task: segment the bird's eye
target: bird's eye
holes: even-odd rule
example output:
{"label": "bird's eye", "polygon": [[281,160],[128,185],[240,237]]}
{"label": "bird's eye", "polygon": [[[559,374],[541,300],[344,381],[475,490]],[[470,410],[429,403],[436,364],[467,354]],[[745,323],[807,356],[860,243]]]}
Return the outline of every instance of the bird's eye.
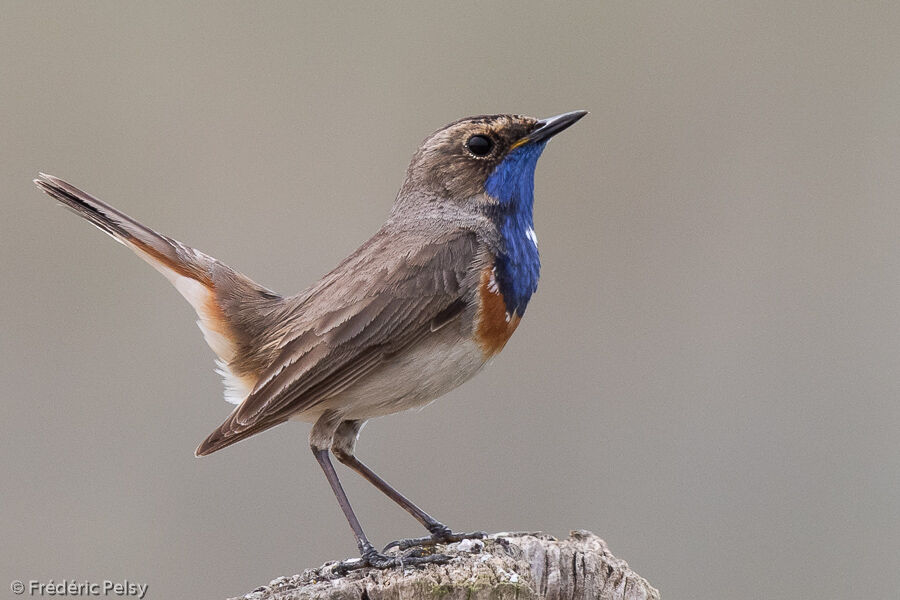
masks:
{"label": "bird's eye", "polygon": [[474,135],[467,140],[466,146],[473,155],[477,157],[483,157],[490,153],[494,145],[492,140],[486,136],[478,135]]}

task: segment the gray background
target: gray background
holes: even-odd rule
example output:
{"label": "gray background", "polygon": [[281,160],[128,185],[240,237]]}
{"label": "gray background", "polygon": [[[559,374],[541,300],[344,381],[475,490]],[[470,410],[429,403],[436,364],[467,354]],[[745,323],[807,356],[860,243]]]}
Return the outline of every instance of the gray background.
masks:
{"label": "gray background", "polygon": [[[592,114],[549,146],[538,168],[536,220],[544,267],[540,290],[506,352],[477,378],[423,411],[373,421],[363,434],[360,455],[435,515],[457,529],[593,529],[669,598],[897,598],[900,593],[900,364],[900,42],[897,2],[777,2],[722,3],[470,4],[457,6],[300,4],[4,3],[0,23],[0,166],[2,267],[0,449],[0,596],[15,579],[124,579],[149,583],[151,598],[220,598],[356,551],[349,530],[307,446],[305,425],[289,424],[200,461],[192,450],[230,411],[190,308],[164,280],[130,253],[40,195],[30,182],[38,169],[65,177],[148,224],[218,257],[276,290],[293,293],[313,282],[373,232],[387,214],[410,155],[428,133],[461,115],[517,111],[541,117],[584,107]],[[343,468],[350,497],[375,542],[420,532],[417,523]]]}

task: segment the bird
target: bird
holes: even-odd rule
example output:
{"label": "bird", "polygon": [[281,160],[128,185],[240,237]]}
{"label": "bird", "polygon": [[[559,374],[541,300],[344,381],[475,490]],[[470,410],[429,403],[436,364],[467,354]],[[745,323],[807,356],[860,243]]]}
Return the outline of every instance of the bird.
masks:
{"label": "bird", "polygon": [[[383,226],[339,265],[306,290],[292,296],[281,296],[210,256],[150,228],[60,178],[41,173],[34,183],[43,191],[131,250],[164,275],[195,309],[201,331],[216,356],[217,369],[223,378],[226,401],[236,405],[230,415],[196,448],[196,456],[205,456],[290,420],[310,423],[309,444],[349,524],[361,555],[353,564],[377,568],[445,562],[447,556],[423,553],[423,546],[483,536],[483,532],[456,533],[406,498],[356,457],[358,435],[368,420],[425,405],[468,380],[501,351],[519,324],[539,282],[540,260],[533,219],[535,167],[549,139],[588,114],[581,109],[544,119],[512,114],[479,115],[456,120],[427,137],[412,157],[399,191]],[[375,486],[427,528],[429,536],[399,540],[378,551],[363,532],[331,461],[331,455]],[[386,552],[392,547],[400,548],[400,554]]]}

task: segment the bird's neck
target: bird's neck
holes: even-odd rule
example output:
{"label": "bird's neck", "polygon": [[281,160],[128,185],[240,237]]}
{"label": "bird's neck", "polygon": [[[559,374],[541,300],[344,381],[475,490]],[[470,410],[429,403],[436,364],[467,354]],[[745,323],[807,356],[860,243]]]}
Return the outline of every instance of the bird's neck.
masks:
{"label": "bird's neck", "polygon": [[495,278],[509,314],[523,314],[530,298],[536,290],[540,272],[540,262],[533,222],[534,174],[537,161],[544,148],[544,144],[534,145],[528,144],[511,152],[495,169],[485,182],[485,192],[498,201],[493,218],[500,234],[502,244],[495,261]]}

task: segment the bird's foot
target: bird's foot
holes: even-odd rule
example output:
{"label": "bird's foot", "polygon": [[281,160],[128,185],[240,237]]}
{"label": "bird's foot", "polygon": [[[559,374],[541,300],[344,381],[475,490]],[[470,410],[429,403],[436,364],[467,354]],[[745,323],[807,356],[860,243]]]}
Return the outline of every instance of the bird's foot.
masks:
{"label": "bird's foot", "polygon": [[450,543],[457,542],[467,539],[482,539],[488,536],[485,531],[480,531],[465,533],[455,533],[442,524],[438,524],[433,527],[429,528],[432,534],[431,536],[416,538],[408,538],[393,541],[384,547],[383,552],[396,548],[401,551],[411,548],[434,545],[440,543]]}
{"label": "bird's foot", "polygon": [[351,571],[364,568],[385,569],[396,567],[413,567],[426,564],[443,564],[449,562],[451,557],[441,554],[425,554],[421,547],[396,555],[389,555],[376,551],[372,546],[364,550],[360,559],[344,561],[334,566],[333,572],[339,575],[345,575]]}

